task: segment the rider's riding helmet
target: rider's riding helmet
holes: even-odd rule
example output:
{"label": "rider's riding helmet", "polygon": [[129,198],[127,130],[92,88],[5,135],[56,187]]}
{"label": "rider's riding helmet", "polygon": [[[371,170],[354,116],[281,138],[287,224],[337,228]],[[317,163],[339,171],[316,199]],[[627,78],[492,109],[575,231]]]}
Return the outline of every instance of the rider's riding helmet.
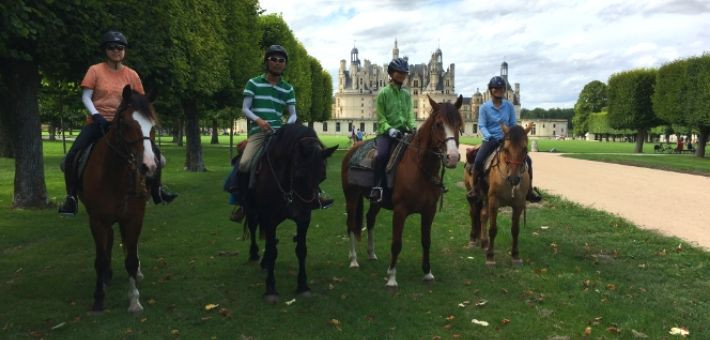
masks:
{"label": "rider's riding helmet", "polygon": [[266,59],[273,55],[282,55],[288,62],[288,54],[286,50],[283,46],[279,45],[271,45],[266,49],[264,59],[266,62]]}
{"label": "rider's riding helmet", "polygon": [[407,60],[403,58],[394,58],[389,64],[387,70],[388,74],[390,75],[395,71],[396,71],[407,74],[409,73],[409,69]]}
{"label": "rider's riding helmet", "polygon": [[493,88],[505,88],[506,86],[506,82],[502,77],[498,76],[493,76],[490,80],[488,84],[488,88],[489,90]]}
{"label": "rider's riding helmet", "polygon": [[121,32],[115,31],[107,31],[102,35],[101,40],[101,49],[106,48],[110,44],[118,44],[127,47],[127,40],[125,36]]}

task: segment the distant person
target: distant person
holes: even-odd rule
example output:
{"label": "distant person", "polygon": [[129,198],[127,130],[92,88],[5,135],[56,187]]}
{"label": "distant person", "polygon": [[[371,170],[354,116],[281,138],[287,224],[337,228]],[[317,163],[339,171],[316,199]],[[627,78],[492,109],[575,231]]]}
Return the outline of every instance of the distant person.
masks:
{"label": "distant person", "polygon": [[356,141],[359,142],[363,140],[363,133],[362,131],[358,129],[356,135]]}
{"label": "distant person", "polygon": [[677,142],[676,149],[676,153],[681,153],[683,150],[684,144],[683,137],[678,137]]}
{"label": "distant person", "polygon": [[[65,158],[64,172],[67,195],[65,200],[58,209],[59,214],[65,216],[74,216],[78,213],[77,192],[77,179],[72,168],[73,161],[78,152],[84,149],[101,138],[108,130],[122,99],[122,90],[126,85],[130,85],[132,90],[144,95],[144,90],[139,76],[136,71],[123,64],[128,46],[126,37],[119,31],[108,31],[102,35],[100,46],[106,57],[105,61],[89,67],[81,83],[82,91],[82,101],[88,113],[87,123],[76,138]],[[147,181],[151,195],[155,203],[169,203],[178,196],[163,189],[160,182],[161,167],[160,165],[154,178]],[[160,150],[152,143],[155,155],[160,160]]]}
{"label": "distant person", "polygon": [[[483,141],[475,157],[473,175],[473,189],[468,194],[471,199],[475,201],[480,200],[479,194],[480,190],[478,187],[483,180],[484,176],[484,163],[486,159],[500,144],[503,140],[504,134],[500,125],[502,123],[510,127],[516,125],[516,117],[514,108],[511,102],[503,98],[507,87],[506,81],[501,76],[495,76],[489,80],[488,89],[492,98],[480,107],[479,118],[479,130],[483,137]],[[537,194],[533,188],[532,183],[533,174],[531,160],[528,154],[526,158],[530,180],[530,188],[526,196],[526,200],[533,202],[539,202],[542,198]]]}

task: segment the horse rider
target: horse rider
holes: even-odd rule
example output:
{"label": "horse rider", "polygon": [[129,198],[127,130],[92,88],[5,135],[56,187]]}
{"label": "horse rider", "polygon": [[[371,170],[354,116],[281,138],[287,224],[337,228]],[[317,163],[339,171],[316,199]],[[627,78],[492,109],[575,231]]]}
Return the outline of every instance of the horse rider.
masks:
{"label": "horse rider", "polygon": [[[504,136],[500,123],[503,123],[509,127],[516,125],[516,117],[513,105],[504,96],[507,90],[507,83],[501,76],[495,76],[488,82],[488,89],[492,98],[480,107],[479,113],[478,126],[483,138],[483,142],[478,151],[475,158],[473,170],[473,189],[468,194],[469,198],[475,201],[479,201],[480,188],[478,188],[484,177],[484,163],[489,155],[498,147],[503,140]],[[526,200],[533,202],[538,202],[543,198],[536,193],[532,186],[532,162],[529,156],[526,155],[526,162],[528,166],[528,171],[530,179],[530,189],[526,196]]]}
{"label": "horse rider", "polygon": [[[89,114],[87,118],[88,124],[84,126],[75,140],[65,158],[64,172],[67,195],[65,200],[58,210],[61,216],[75,216],[78,210],[77,195],[77,179],[72,164],[77,153],[96,141],[107,132],[111,122],[117,113],[116,111],[122,100],[122,89],[129,84],[134,91],[144,94],[144,90],[139,76],[136,71],[123,64],[126,55],[127,39],[120,31],[108,31],[102,35],[100,47],[106,53],[106,61],[90,66],[81,82],[82,92],[82,101]],[[154,178],[148,180],[152,198],[156,204],[163,203],[169,203],[176,198],[177,194],[166,191],[160,184],[160,165]],[[155,155],[160,160],[160,153],[156,146],[152,144]]]}
{"label": "horse rider", "polygon": [[[254,157],[264,145],[267,137],[281,127],[284,109],[288,109],[289,115],[286,124],[295,123],[297,119],[295,91],[293,87],[281,77],[288,63],[288,52],[280,45],[271,45],[266,50],[264,57],[264,65],[265,73],[250,79],[246,84],[243,93],[242,111],[248,120],[248,136],[246,148],[243,152],[238,166],[237,177],[238,188],[234,194],[240,207],[231,215],[231,220],[238,222],[242,220],[244,216],[243,206],[246,196],[249,174],[253,164]],[[326,197],[320,193],[312,208],[329,208],[335,200]]]}
{"label": "horse rider", "polygon": [[387,71],[391,82],[379,92],[376,99],[376,109],[378,120],[378,134],[376,141],[377,152],[374,163],[374,185],[369,196],[372,201],[381,202],[383,195],[383,183],[386,165],[389,159],[390,147],[404,132],[413,132],[416,128],[410,93],[402,86],[409,72],[408,61],[402,58],[394,58],[388,65]]}

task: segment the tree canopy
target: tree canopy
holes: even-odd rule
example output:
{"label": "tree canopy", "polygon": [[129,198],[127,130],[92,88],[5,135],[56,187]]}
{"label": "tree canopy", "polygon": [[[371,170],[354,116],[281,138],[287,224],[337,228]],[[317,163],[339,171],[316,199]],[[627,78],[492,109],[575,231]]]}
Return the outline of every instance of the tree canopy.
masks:
{"label": "tree canopy", "polygon": [[585,85],[580,94],[574,108],[574,116],[572,120],[573,130],[575,135],[584,135],[589,129],[588,124],[588,120],[590,113],[599,112],[608,105],[607,85],[600,81],[594,80]]}
{"label": "tree canopy", "polygon": [[614,74],[609,78],[608,95],[609,104],[608,109],[609,124],[612,128],[619,129],[633,129],[637,131],[635,152],[641,154],[644,140],[649,129],[664,123],[655,114],[653,108],[651,98],[653,94],[657,71],[653,69],[638,69]]}

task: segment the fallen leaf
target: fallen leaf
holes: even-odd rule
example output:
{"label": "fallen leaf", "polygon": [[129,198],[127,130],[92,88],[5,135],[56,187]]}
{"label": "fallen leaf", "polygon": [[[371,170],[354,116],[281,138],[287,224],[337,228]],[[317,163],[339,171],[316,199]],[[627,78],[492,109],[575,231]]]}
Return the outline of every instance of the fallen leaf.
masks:
{"label": "fallen leaf", "polygon": [[603,317],[599,316],[600,317],[596,317],[588,322],[590,323],[588,324],[593,325],[599,325]]}
{"label": "fallen leaf", "polygon": [[66,322],[62,322],[52,327],[51,330],[54,330],[62,327],[66,325]]}
{"label": "fallen leaf", "polygon": [[339,320],[335,319],[331,319],[327,322],[331,325],[335,327],[338,331],[342,331],[341,324],[341,322]]}
{"label": "fallen leaf", "polygon": [[611,284],[607,284],[606,288],[608,289],[606,290],[615,290],[616,288],[616,286],[615,285],[610,283]]}
{"label": "fallen leaf", "polygon": [[470,286],[472,284],[472,280],[464,280],[464,285],[466,286]]}
{"label": "fallen leaf", "polygon": [[678,243],[680,244],[676,247],[676,252],[681,252],[683,250],[682,245],[682,243]]}
{"label": "fallen leaf", "polygon": [[482,300],[484,299],[480,300],[474,305],[477,307],[481,307],[486,305],[487,304],[487,300]]}
{"label": "fallen leaf", "polygon": [[512,321],[510,320],[505,318],[503,319],[502,319],[500,323],[502,324],[500,325],[506,325],[510,323]]}
{"label": "fallen leaf", "polygon": [[689,335],[689,331],[686,329],[685,328],[673,327],[669,332],[669,334],[674,335],[680,335],[684,337],[688,335]]}
{"label": "fallen leaf", "polygon": [[479,325],[485,327],[486,327],[490,324],[488,322],[475,319],[473,319],[470,321],[474,324]]}
{"label": "fallen leaf", "polygon": [[232,313],[229,309],[225,308],[221,308],[220,307],[219,314],[223,316],[223,317],[230,318],[232,317]]}
{"label": "fallen leaf", "polygon": [[336,287],[331,283],[329,283],[328,286],[329,290],[332,290]]}
{"label": "fallen leaf", "polygon": [[456,319],[457,318],[453,315],[448,315],[450,316],[446,317],[446,320],[451,321]]}
{"label": "fallen leaf", "polygon": [[607,328],[607,332],[616,334],[620,334],[621,332],[621,330],[616,326],[611,326]]}
{"label": "fallen leaf", "polygon": [[587,279],[583,281],[583,284],[584,288],[589,288],[591,285],[591,280]]}
{"label": "fallen leaf", "polygon": [[180,335],[180,331],[178,329],[174,329],[170,331],[170,334],[173,336],[178,336]]}
{"label": "fallen leaf", "polygon": [[295,298],[291,300],[285,302],[286,305],[289,306],[295,302],[296,302],[296,299]]}
{"label": "fallen leaf", "polygon": [[641,332],[637,331],[633,329],[632,328],[632,333],[635,338],[647,338],[649,337],[645,334]]}
{"label": "fallen leaf", "polygon": [[592,327],[588,326],[587,326],[584,331],[583,334],[585,336],[590,336],[592,332]]}
{"label": "fallen leaf", "polygon": [[220,306],[218,305],[220,304],[208,304],[204,306],[205,311],[210,311]]}
{"label": "fallen leaf", "polygon": [[442,327],[446,330],[452,329],[451,328],[454,326],[452,324],[447,324]]}
{"label": "fallen leaf", "polygon": [[540,228],[541,230],[545,230],[549,229],[549,226],[541,226]]}
{"label": "fallen leaf", "polygon": [[152,298],[151,298],[147,301],[149,305],[154,305],[156,302],[156,300]]}

